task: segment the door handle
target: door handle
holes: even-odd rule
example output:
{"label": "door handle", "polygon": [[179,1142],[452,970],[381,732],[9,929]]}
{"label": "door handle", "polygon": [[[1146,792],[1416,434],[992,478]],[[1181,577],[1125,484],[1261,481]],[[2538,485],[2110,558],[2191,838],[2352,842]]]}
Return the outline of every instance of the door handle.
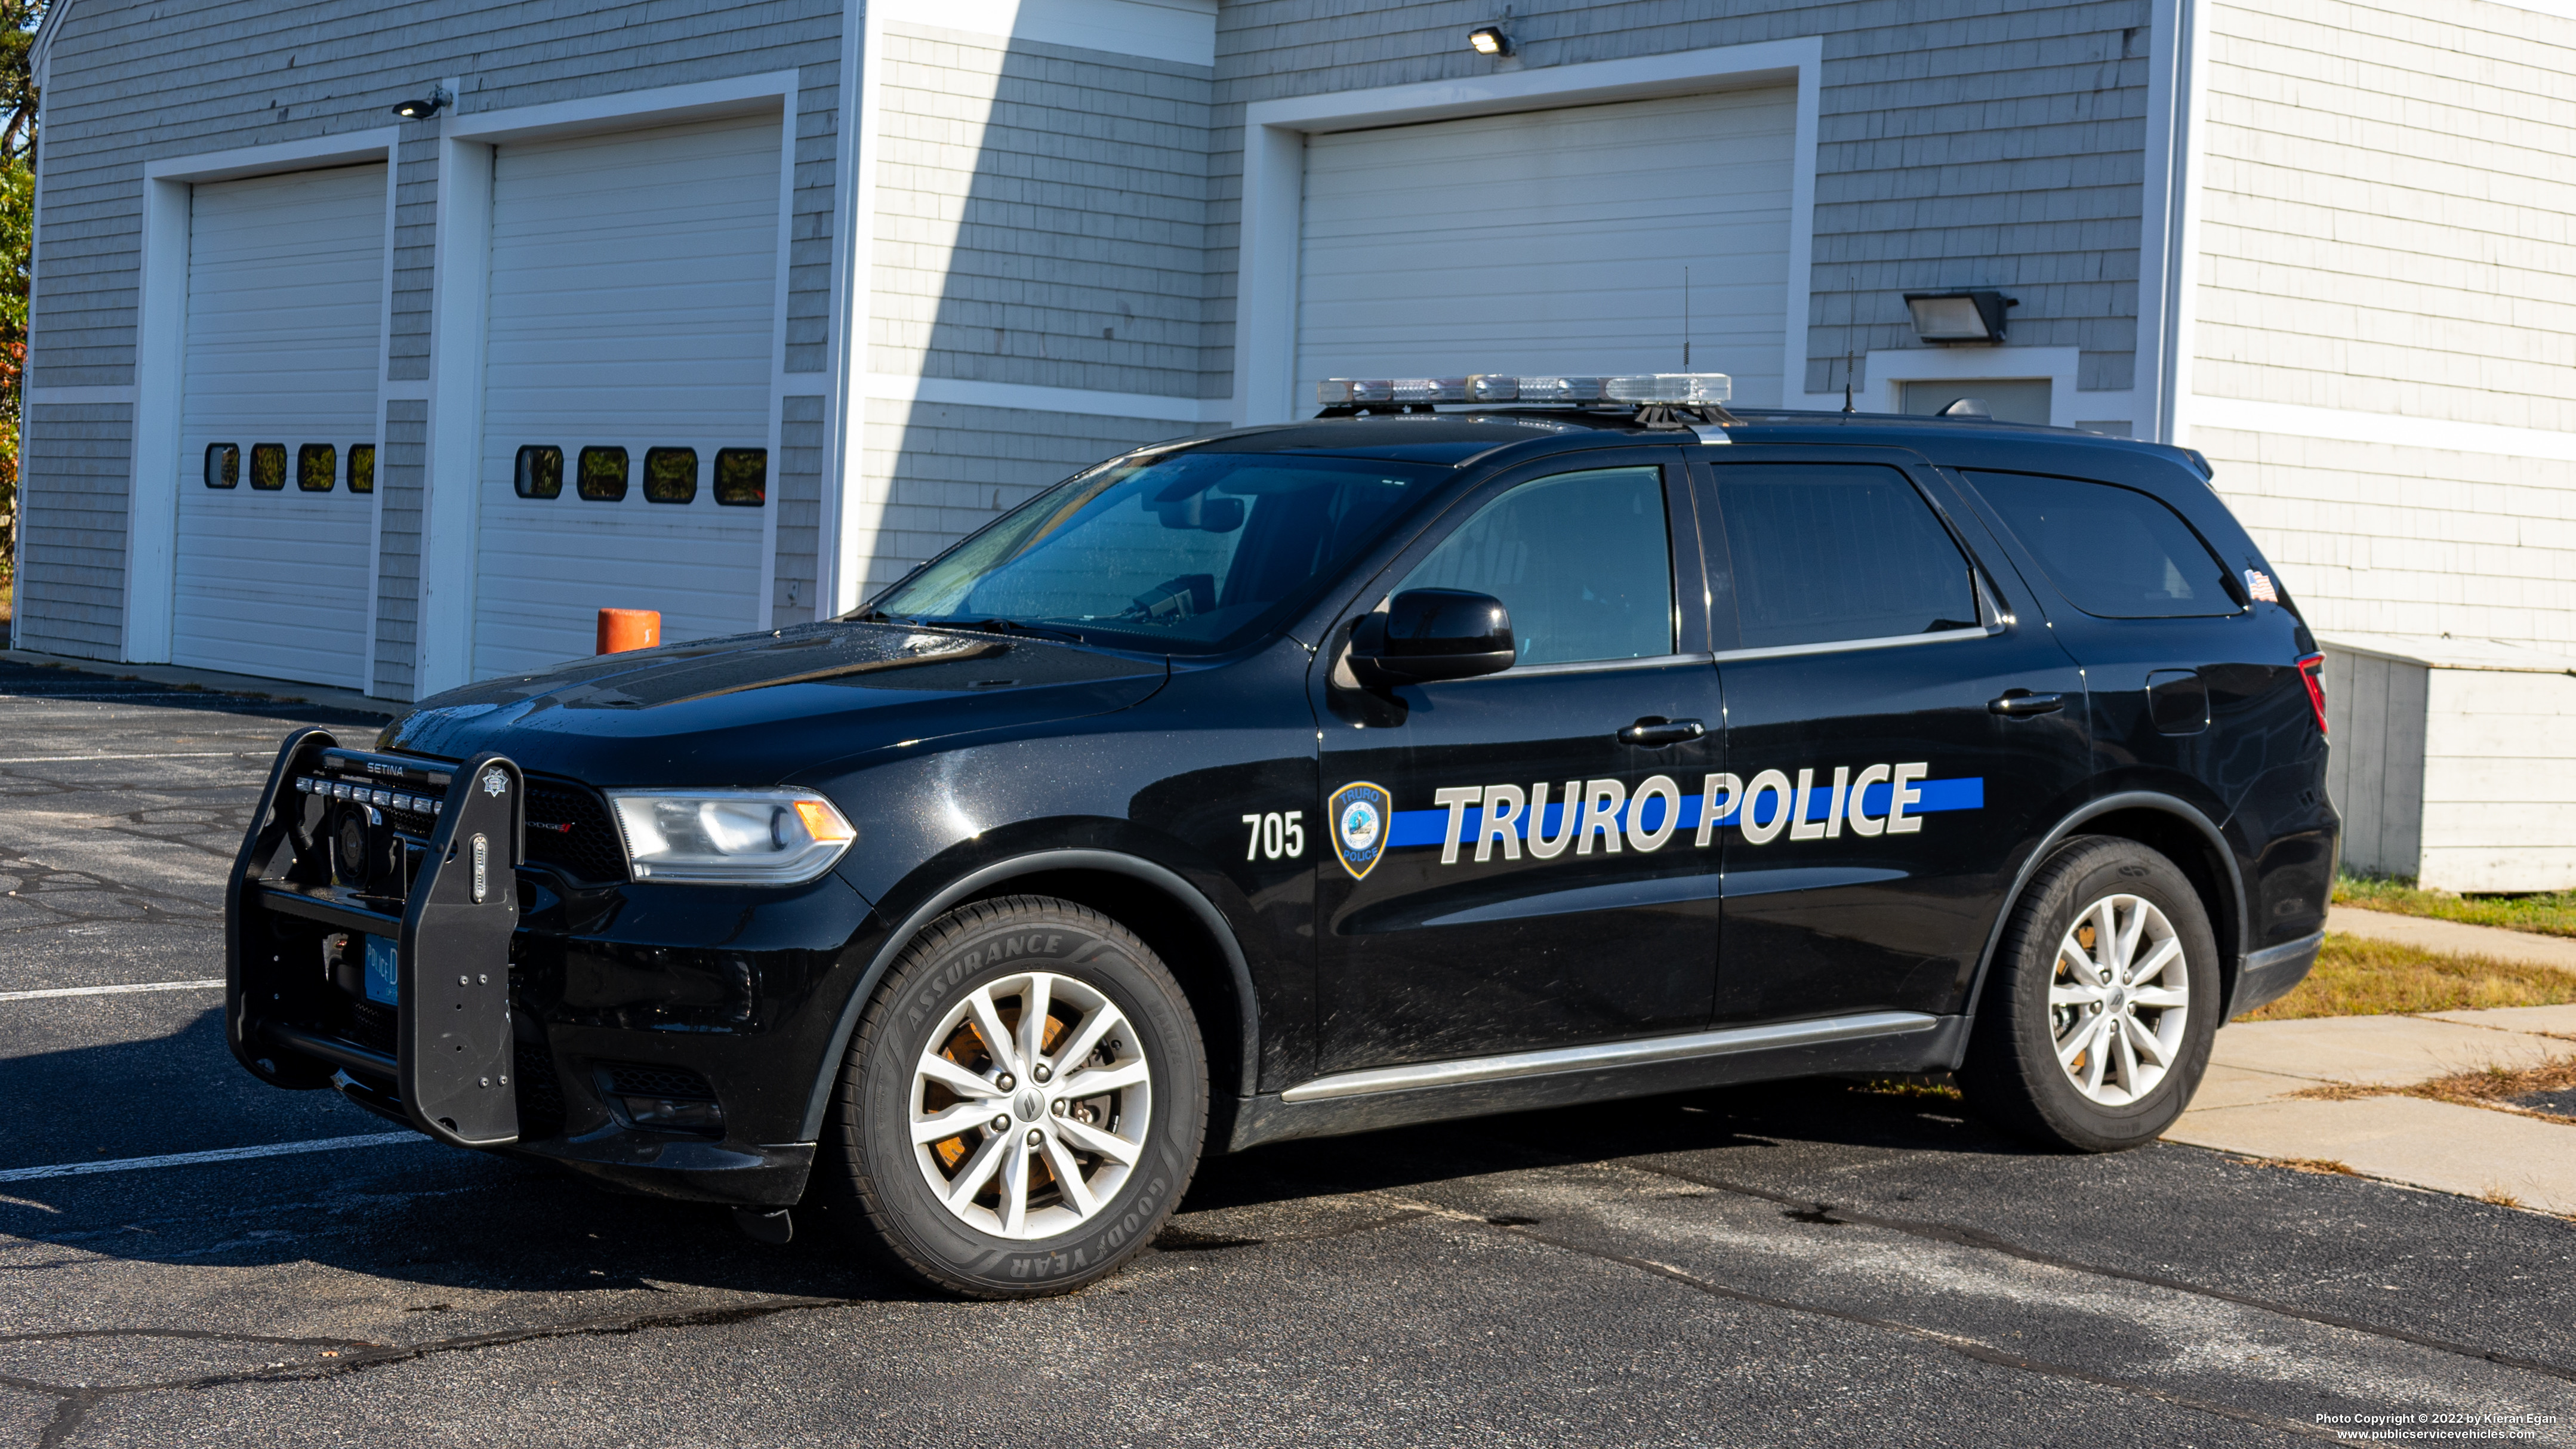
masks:
{"label": "door handle", "polygon": [[1669,720],[1659,717],[1645,717],[1618,731],[1617,737],[1623,744],[1654,748],[1700,739],[1707,733],[1704,724],[1696,719]]}
{"label": "door handle", "polygon": [[1992,713],[2014,718],[2032,717],[2058,711],[2063,708],[2065,702],[2063,694],[2053,693],[2038,694],[2022,689],[2014,689],[1989,702],[1989,708]]}

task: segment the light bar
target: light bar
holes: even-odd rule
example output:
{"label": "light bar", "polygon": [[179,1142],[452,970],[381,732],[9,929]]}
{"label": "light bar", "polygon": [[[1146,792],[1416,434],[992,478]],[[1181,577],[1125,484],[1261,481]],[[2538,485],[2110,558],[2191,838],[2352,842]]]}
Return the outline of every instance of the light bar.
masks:
{"label": "light bar", "polygon": [[1474,374],[1463,377],[1395,379],[1330,378],[1318,383],[1318,403],[1326,408],[1433,403],[1723,403],[1731,397],[1731,377],[1716,373],[1680,373],[1605,377]]}
{"label": "light bar", "polygon": [[337,799],[413,813],[438,814],[442,812],[444,801],[437,797],[393,792],[316,777],[298,777],[293,782],[293,788],[300,793],[313,794],[325,799]]}

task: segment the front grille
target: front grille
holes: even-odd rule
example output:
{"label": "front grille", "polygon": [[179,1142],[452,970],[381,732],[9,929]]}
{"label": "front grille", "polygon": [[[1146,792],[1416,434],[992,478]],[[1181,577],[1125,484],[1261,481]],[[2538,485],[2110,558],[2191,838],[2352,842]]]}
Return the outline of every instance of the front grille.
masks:
{"label": "front grille", "polygon": [[621,839],[602,799],[585,787],[563,782],[530,779],[526,785],[526,855],[530,862],[552,866],[585,883],[623,881],[627,872]]}
{"label": "front grille", "polygon": [[517,1104],[520,1138],[524,1141],[560,1136],[566,1123],[565,1103],[551,1050],[542,1045],[521,1041],[515,1044],[514,1071],[517,1078]]}
{"label": "front grille", "polygon": [[395,1009],[370,1000],[353,1000],[348,1003],[351,1021],[348,1038],[352,1043],[389,1056],[398,1055],[398,1017]]}
{"label": "front grille", "polygon": [[599,1069],[612,1095],[680,1099],[713,1100],[715,1095],[703,1077],[684,1069],[629,1063],[602,1063]]}

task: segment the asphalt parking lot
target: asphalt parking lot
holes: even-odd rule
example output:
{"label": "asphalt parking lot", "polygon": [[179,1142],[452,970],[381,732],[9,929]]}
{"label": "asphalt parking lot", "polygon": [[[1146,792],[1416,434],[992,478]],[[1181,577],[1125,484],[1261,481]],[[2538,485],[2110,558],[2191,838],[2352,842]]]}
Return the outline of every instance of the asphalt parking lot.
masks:
{"label": "asphalt parking lot", "polygon": [[[1174,1225],[1129,1271],[1078,1297],[972,1305],[928,1298],[845,1258],[808,1214],[786,1248],[750,1244],[721,1211],[613,1196],[533,1165],[433,1147],[334,1097],[257,1087],[225,1054],[217,990],[52,993],[220,977],[220,885],[278,737],[306,718],[371,735],[375,721],[0,663],[0,1443],[48,1445],[1425,1444],[2251,1444],[2336,1436],[2320,1416],[2530,1416],[2486,1429],[2506,1442],[2576,1443],[2576,1223],[2471,1201],[2164,1145],[2108,1159],[2042,1155],[1995,1136],[1944,1096],[1810,1081],[1277,1147],[1207,1163]],[[136,1159],[344,1139],[327,1149],[140,1166]]]}

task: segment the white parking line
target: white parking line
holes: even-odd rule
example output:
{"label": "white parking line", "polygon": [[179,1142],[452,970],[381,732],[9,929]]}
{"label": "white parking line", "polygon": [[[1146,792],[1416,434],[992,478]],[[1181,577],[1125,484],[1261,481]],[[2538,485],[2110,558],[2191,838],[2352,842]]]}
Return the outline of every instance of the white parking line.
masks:
{"label": "white parking line", "polygon": [[221,1162],[386,1145],[404,1142],[426,1142],[431,1140],[419,1133],[404,1131],[137,1158],[63,1164],[0,1170],[0,1183],[6,1183],[155,1168]]}
{"label": "white parking line", "polygon": [[132,754],[81,755],[0,759],[0,766],[40,763],[145,760],[230,757],[252,753],[244,750],[227,751]]}
{"label": "white parking line", "polygon": [[214,988],[224,987],[225,982],[222,978],[80,987],[0,991],[0,1002],[55,998]]}

